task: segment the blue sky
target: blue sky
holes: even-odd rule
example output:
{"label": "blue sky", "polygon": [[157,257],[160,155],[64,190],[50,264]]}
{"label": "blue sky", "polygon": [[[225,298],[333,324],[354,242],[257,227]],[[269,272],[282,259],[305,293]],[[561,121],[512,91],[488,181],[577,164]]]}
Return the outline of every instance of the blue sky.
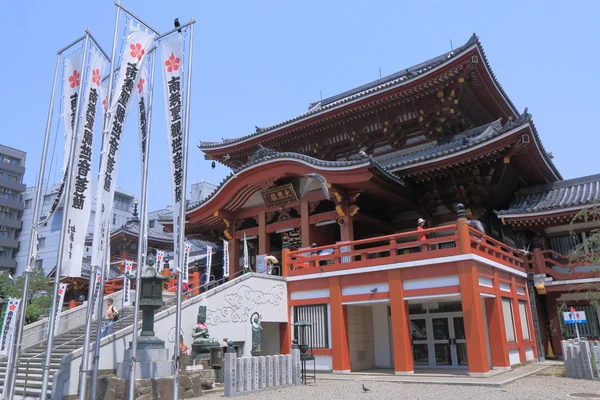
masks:
{"label": "blue sky", "polygon": [[[551,1],[499,2],[463,1],[424,1],[414,2],[380,1],[230,1],[226,2],[123,0],[123,4],[161,32],[170,29],[175,16],[183,22],[196,17],[188,184],[202,179],[218,184],[229,171],[220,165],[213,171],[196,146],[200,140],[213,141],[245,135],[254,131],[254,125],[267,126],[304,112],[310,102],[339,93],[379,77],[379,67],[384,75],[398,71],[449,50],[451,39],[456,47],[466,42],[474,31],[479,35],[496,76],[519,110],[529,107],[545,147],[555,155],[554,161],[565,179],[600,172],[595,158],[600,147],[600,132],[596,121],[600,104],[600,79],[598,73],[600,41],[596,26],[600,8],[598,1],[555,2]],[[115,8],[112,1],[89,0],[80,2],[36,0],[32,2],[5,2],[0,13],[0,32],[4,40],[4,59],[0,66],[0,92],[2,97],[0,143],[28,152],[26,182],[30,186],[34,184],[40,160],[56,50],[82,34],[88,27],[110,54]],[[161,77],[157,74],[149,175],[151,189],[150,210],[164,207],[171,203]],[[130,114],[121,154],[118,185],[139,194],[140,172],[134,111]],[[62,133],[59,137],[55,158],[62,158]],[[59,180],[54,166],[51,180]]]}

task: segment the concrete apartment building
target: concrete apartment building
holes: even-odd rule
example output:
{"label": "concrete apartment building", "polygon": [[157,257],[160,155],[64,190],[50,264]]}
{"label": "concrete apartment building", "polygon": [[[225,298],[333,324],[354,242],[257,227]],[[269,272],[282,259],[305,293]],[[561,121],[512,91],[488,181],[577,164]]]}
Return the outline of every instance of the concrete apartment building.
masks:
{"label": "concrete apartment building", "polygon": [[[57,261],[61,227],[62,225],[63,206],[62,202],[55,214],[46,225],[41,227],[39,231],[40,236],[38,258],[35,265],[42,268],[48,273],[55,267]],[[33,202],[35,201],[36,187],[29,187],[23,195],[24,205],[22,220],[22,229],[18,239],[20,243],[20,250],[16,257],[16,274],[20,275],[27,265],[27,252],[29,247],[31,226],[33,222]],[[131,217],[135,195],[118,187],[115,192],[113,214],[110,227],[112,231],[124,225]],[[58,193],[60,183],[53,185],[44,192],[41,215],[47,215]],[[95,198],[92,203],[92,210],[88,226],[88,234],[92,236],[95,216]],[[96,194],[96,182],[93,182],[92,191]]]}
{"label": "concrete apartment building", "polygon": [[13,270],[16,266],[15,257],[19,248],[19,233],[21,229],[21,216],[24,206],[22,195],[26,188],[23,182],[23,178],[25,171],[26,153],[22,151],[5,146],[0,145],[0,270]]}

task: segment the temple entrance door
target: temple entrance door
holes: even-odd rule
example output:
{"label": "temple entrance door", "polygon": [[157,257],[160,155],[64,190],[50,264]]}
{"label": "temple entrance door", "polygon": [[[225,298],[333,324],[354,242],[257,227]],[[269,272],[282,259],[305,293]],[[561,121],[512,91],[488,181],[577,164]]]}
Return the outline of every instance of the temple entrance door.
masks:
{"label": "temple entrance door", "polygon": [[421,367],[440,368],[459,368],[467,366],[466,344],[462,312],[454,312],[452,313],[428,314],[415,315],[410,317],[412,342],[414,362],[415,368]]}

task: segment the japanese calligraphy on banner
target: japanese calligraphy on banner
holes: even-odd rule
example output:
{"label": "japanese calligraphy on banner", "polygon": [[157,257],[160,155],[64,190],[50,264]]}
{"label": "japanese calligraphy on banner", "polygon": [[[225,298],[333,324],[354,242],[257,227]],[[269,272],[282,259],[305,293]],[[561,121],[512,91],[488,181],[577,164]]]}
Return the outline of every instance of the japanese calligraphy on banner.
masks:
{"label": "japanese calligraphy on banner", "polygon": [[229,242],[225,240],[223,240],[223,277],[225,278],[229,277],[229,272],[230,268],[229,263]]}
{"label": "japanese calligraphy on banner", "polygon": [[92,317],[92,321],[97,319],[97,313],[99,304],[98,301],[102,278],[100,273],[96,273],[94,292],[93,300],[92,300],[94,305]]}
{"label": "japanese calligraphy on banner", "polygon": [[123,284],[123,288],[122,307],[131,306],[131,281],[130,277],[133,272],[133,261],[129,260],[126,260],[124,270]]}
{"label": "japanese calligraphy on banner", "polygon": [[248,251],[247,238],[245,233],[244,232],[243,243],[243,268],[245,269],[249,269],[249,258]]}
{"label": "japanese calligraphy on banner", "polygon": [[181,64],[183,57],[183,39],[180,35],[172,41],[166,41],[161,44],[162,63],[167,129],[168,143],[173,205],[172,210],[173,215],[174,261],[176,271],[180,272],[180,229],[184,229],[184,221],[180,221],[180,208],[186,206],[181,203],[185,189],[183,185],[183,170],[184,166],[183,153],[183,136],[182,132],[183,124],[183,70]]}
{"label": "japanese calligraphy on banner", "polygon": [[158,272],[162,272],[164,267],[164,251],[157,250],[156,255],[156,269]]}
{"label": "japanese calligraphy on banner", "polygon": [[63,197],[66,181],[68,165],[71,158],[69,153],[74,129],[75,116],[78,100],[78,94],[83,77],[81,76],[82,68],[82,63],[80,50],[67,57],[63,72],[63,123],[65,131],[65,139],[63,165],[61,171],[63,175],[57,196],[54,200],[50,210],[44,221],[48,221],[54,214]]}
{"label": "japanese calligraphy on banner", "polygon": [[10,298],[6,300],[6,309],[3,322],[2,329],[0,336],[0,355],[7,355],[10,351],[12,339],[15,323],[17,319],[18,314],[17,314],[21,299]]}
{"label": "japanese calligraphy on banner", "polygon": [[142,31],[130,24],[127,36],[125,40],[124,49],[114,91],[114,95],[108,108],[110,113],[108,125],[109,134],[103,145],[102,151],[103,155],[100,169],[96,207],[92,251],[92,265],[101,265],[107,234],[110,230],[110,223],[112,219],[112,209],[117,177],[119,150],[125,122],[140,67],[144,62],[153,39],[153,36]]}
{"label": "japanese calligraphy on banner", "polygon": [[189,244],[185,244],[184,251],[183,262],[182,283],[188,283],[189,281],[189,262],[190,250],[190,246]]}
{"label": "japanese calligraphy on banner", "polygon": [[81,268],[84,251],[85,238],[91,212],[92,194],[91,182],[92,178],[92,152],[94,131],[97,107],[101,98],[100,90],[101,78],[104,68],[104,63],[101,57],[94,52],[90,52],[89,57],[90,61],[86,81],[84,100],[81,107],[81,120],[78,127],[73,173],[70,190],[68,192],[71,197],[69,206],[67,210],[67,239],[65,243],[63,264],[61,270],[61,276],[76,277],[81,277]]}
{"label": "japanese calligraphy on banner", "polygon": [[150,59],[148,59],[144,62],[137,81],[136,90],[138,93],[138,111],[139,123],[138,127],[139,131],[139,137],[141,156],[141,164],[143,170],[146,156],[147,126],[147,107],[149,95],[149,89],[148,68]]}
{"label": "japanese calligraphy on banner", "polygon": [[210,282],[211,278],[212,255],[213,254],[212,250],[212,246],[207,246],[206,268],[207,279],[207,283]]}
{"label": "japanese calligraphy on banner", "polygon": [[56,309],[55,320],[54,331],[53,336],[56,336],[59,325],[60,319],[62,312],[63,305],[65,293],[67,288],[67,283],[61,283],[58,290],[57,294],[58,294],[57,298],[55,299],[54,306]]}
{"label": "japanese calligraphy on banner", "polygon": [[292,184],[290,183],[284,185],[273,188],[268,189],[261,192],[264,202],[267,207],[272,207],[298,201],[297,196]]}

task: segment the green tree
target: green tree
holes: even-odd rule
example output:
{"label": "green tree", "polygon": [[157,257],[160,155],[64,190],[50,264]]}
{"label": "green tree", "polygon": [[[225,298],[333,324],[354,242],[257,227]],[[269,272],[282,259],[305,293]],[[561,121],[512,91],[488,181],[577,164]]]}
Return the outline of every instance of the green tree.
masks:
{"label": "green tree", "polygon": [[[30,284],[28,294],[26,300],[28,303],[26,315],[26,324],[34,322],[40,319],[40,317],[46,315],[50,306],[52,293],[49,279],[45,275],[44,270],[40,268],[33,268],[30,274]],[[0,297],[5,298],[21,298],[24,282],[24,276],[19,276],[13,283],[6,274],[0,274]]]}

